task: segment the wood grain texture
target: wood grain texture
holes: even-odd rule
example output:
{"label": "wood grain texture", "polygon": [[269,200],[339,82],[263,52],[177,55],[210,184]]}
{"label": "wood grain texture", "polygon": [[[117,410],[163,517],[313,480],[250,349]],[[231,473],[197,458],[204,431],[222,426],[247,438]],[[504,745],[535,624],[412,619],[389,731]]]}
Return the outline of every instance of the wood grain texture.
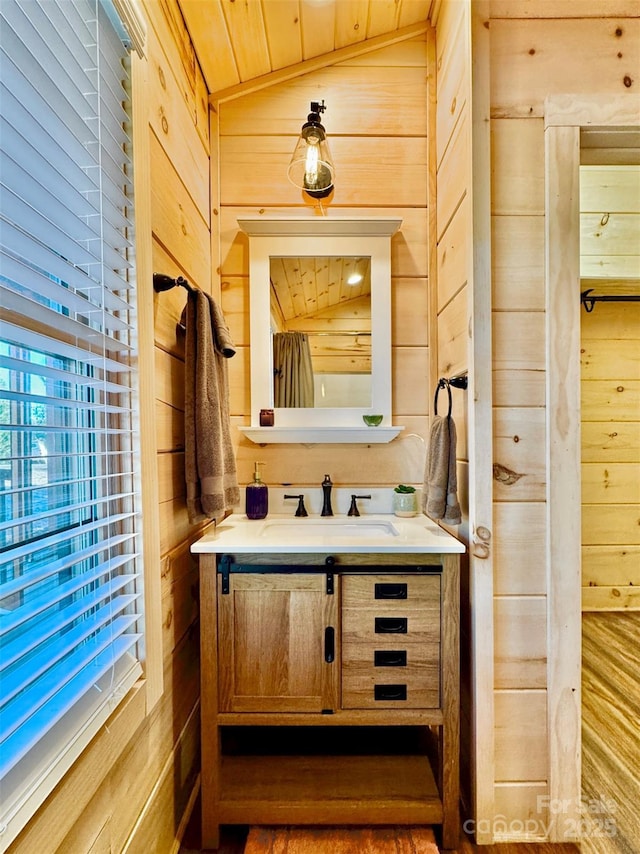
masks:
{"label": "wood grain texture", "polygon": [[290,827],[283,828],[253,827],[249,832],[245,854],[274,854],[285,851],[289,854],[438,854],[438,849],[432,828],[407,828],[395,827],[380,829],[358,828],[346,828],[310,829]]}
{"label": "wood grain texture", "polygon": [[544,212],[544,147],[543,142],[544,124],[542,119],[495,118],[491,123],[492,196],[492,208],[494,215],[505,216],[542,216]]}
{"label": "wood grain texture", "polygon": [[410,38],[417,25],[425,25],[432,4],[430,0],[402,0],[392,3],[379,0],[344,0],[336,6],[309,2],[251,3],[240,9],[227,0],[212,0],[206,4],[193,0],[180,0],[180,7],[195,42],[209,90],[217,96],[244,81],[246,86],[254,80],[257,86],[262,79],[283,78],[293,68],[293,76],[298,76],[316,67],[335,52],[349,53],[349,47],[370,50],[369,43],[376,45],[399,38]]}
{"label": "wood grain texture", "polygon": [[546,687],[547,654],[546,649],[546,599],[542,597],[499,596],[495,600],[495,688],[500,689],[537,689]]}
{"label": "wood grain texture", "polygon": [[470,260],[467,243],[467,237],[471,226],[470,219],[471,214],[469,201],[465,198],[438,243],[437,248],[437,268],[436,272],[437,286],[437,309],[439,314],[467,283],[470,275]]}
{"label": "wood grain texture", "polygon": [[[368,573],[366,568],[390,561],[388,555],[349,555],[349,573],[338,575],[333,592],[327,593],[325,573],[231,573],[228,593],[224,593],[215,555],[201,555],[203,618],[201,635],[203,732],[209,734],[203,745],[202,833],[207,845],[216,845],[221,823],[328,824],[414,824],[418,821],[441,824],[446,847],[453,847],[459,835],[458,798],[458,583],[458,555],[421,555],[418,563],[439,567],[434,575]],[[362,670],[366,662],[357,654],[374,639],[359,625],[373,614],[370,598],[385,615],[395,615],[405,604],[414,628],[408,634],[408,645],[417,650],[411,695],[423,700],[422,708],[370,709],[358,700],[369,680]],[[437,785],[422,740],[414,741],[412,749],[381,749],[375,726],[421,725],[440,729],[439,763]],[[241,561],[248,564],[318,564],[324,556],[248,554]],[[375,583],[396,583],[400,580],[408,585],[407,601],[375,600]],[[324,626],[340,627],[335,662],[323,660]],[[416,566],[416,555],[402,554],[393,557],[393,565]],[[341,704],[338,686],[340,664],[347,664]],[[343,584],[349,608],[337,616]],[[257,724],[269,727],[268,739],[249,728]],[[210,666],[216,666],[216,679],[210,680]],[[341,735],[338,728],[357,726]],[[442,672],[437,674],[442,647]],[[357,708],[347,708],[351,696]],[[217,585],[217,601],[210,600]],[[341,559],[335,570],[344,570]],[[385,746],[391,734],[386,728]],[[335,714],[322,714],[329,707]],[[341,656],[341,638],[346,652]]]}
{"label": "wood grain texture", "polygon": [[[325,627],[333,627],[337,635],[338,617],[338,595],[327,595],[325,575],[274,574],[232,574],[229,594],[220,596],[219,642],[221,652],[220,711],[275,711],[320,712],[324,709],[335,709],[338,704],[338,663],[328,667],[324,659]],[[336,660],[339,660],[339,635],[337,639]]]}
{"label": "wood grain texture", "polygon": [[[492,217],[492,233],[493,261],[492,266],[493,310],[497,312],[502,311],[542,311],[544,307],[544,218],[540,216],[518,215],[502,215]],[[504,325],[497,332],[504,334]]]}
{"label": "wood grain texture", "polygon": [[640,631],[640,614],[585,614],[583,618],[583,798],[594,805],[581,847],[590,854],[616,854],[640,849],[640,838],[636,806],[640,797],[640,785],[637,773],[640,757],[637,723],[640,712],[640,665],[634,651]]}
{"label": "wood grain texture", "polygon": [[[640,20],[636,17],[627,17],[622,28],[606,18],[580,18],[571,20],[499,19],[492,20],[491,29],[492,62],[500,69],[509,69],[508,73],[491,76],[492,114],[496,117],[543,117],[545,99],[552,94],[571,93],[584,96],[613,94],[626,95],[629,88],[624,81],[625,76],[633,79],[638,61],[638,47],[640,36]],[[573,58],[570,63],[565,61],[568,54]],[[562,74],[558,74],[558,65],[562,65]]]}
{"label": "wood grain texture", "polygon": [[[606,311],[584,317],[581,324],[583,365],[581,387],[583,446],[582,453],[582,611],[640,611],[640,597],[636,585],[640,578],[636,568],[640,543],[640,447],[636,449],[632,436],[640,435],[640,380],[637,355],[640,344],[640,308],[634,304],[602,304]],[[618,207],[629,206],[629,201],[624,199]],[[634,205],[640,210],[640,195]],[[599,187],[603,180],[601,174],[597,176]],[[623,195],[619,184],[614,181],[618,192]]]}
{"label": "wood grain texture", "polygon": [[545,420],[547,452],[546,458],[548,550],[547,556],[548,588],[548,724],[549,794],[570,804],[569,809],[554,823],[551,838],[558,841],[580,837],[576,832],[580,783],[580,666],[579,655],[580,613],[577,607],[580,585],[580,508],[575,486],[580,457],[579,426],[579,306],[574,289],[579,276],[579,128],[563,127],[548,128],[545,134],[546,189],[545,194],[546,293],[545,297],[547,345],[545,349],[547,388]]}

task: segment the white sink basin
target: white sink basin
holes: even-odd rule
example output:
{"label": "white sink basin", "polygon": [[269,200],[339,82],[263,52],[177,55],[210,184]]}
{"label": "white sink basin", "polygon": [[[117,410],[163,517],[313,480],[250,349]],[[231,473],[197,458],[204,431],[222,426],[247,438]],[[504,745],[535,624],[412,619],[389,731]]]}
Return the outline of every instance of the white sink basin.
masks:
{"label": "white sink basin", "polygon": [[381,520],[369,520],[361,518],[336,519],[332,518],[312,519],[304,517],[287,520],[275,520],[265,522],[259,534],[263,538],[280,540],[289,538],[297,540],[304,539],[330,538],[369,539],[397,537],[399,532],[391,521]]}

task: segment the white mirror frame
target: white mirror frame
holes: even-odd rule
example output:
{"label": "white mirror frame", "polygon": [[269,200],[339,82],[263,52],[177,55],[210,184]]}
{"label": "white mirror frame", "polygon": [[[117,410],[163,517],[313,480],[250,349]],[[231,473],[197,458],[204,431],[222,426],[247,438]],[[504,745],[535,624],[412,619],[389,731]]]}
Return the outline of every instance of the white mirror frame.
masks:
{"label": "white mirror frame", "polygon": [[[400,227],[402,220],[381,218],[355,219],[296,219],[290,218],[268,219],[260,217],[238,219],[239,227],[250,237],[250,302],[251,426],[238,428],[251,440],[258,443],[295,442],[354,442],[379,443],[391,441],[403,428],[391,425],[391,237]],[[371,261],[372,398],[370,407],[310,408],[276,408],[273,427],[260,427],[260,410],[273,408],[273,359],[270,329],[270,261],[271,257],[344,256],[369,256]],[[381,414],[383,419],[380,427],[367,427],[362,420],[363,414]]]}

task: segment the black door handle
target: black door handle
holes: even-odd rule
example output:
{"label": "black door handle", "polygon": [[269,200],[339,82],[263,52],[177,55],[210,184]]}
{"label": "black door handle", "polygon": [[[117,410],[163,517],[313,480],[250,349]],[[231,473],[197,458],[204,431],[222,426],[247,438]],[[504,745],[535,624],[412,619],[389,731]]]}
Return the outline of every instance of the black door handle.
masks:
{"label": "black door handle", "polygon": [[374,699],[377,701],[406,701],[407,697],[407,688],[406,684],[395,684],[391,685],[374,685]]}
{"label": "black door handle", "polygon": [[408,587],[407,583],[376,583],[374,598],[379,600],[382,599],[399,599],[406,600]]}
{"label": "black door handle", "polygon": [[375,633],[396,634],[406,634],[408,630],[408,618],[403,618],[375,617]]}
{"label": "black door handle", "polygon": [[324,658],[326,663],[333,663],[335,656],[335,631],[333,627],[325,627],[324,652]]}
{"label": "black door handle", "polygon": [[374,666],[379,667],[407,667],[407,652],[404,650],[374,650]]}

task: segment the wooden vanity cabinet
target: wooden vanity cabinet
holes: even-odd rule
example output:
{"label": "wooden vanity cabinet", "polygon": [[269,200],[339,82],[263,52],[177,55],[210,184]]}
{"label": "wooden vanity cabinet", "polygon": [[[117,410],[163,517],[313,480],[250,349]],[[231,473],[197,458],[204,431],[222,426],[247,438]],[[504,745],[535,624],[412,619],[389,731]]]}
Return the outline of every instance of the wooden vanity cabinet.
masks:
{"label": "wooden vanity cabinet", "polygon": [[223,555],[201,554],[202,849],[217,849],[220,824],[441,825],[440,847],[453,850],[458,844],[459,655],[458,554]]}

